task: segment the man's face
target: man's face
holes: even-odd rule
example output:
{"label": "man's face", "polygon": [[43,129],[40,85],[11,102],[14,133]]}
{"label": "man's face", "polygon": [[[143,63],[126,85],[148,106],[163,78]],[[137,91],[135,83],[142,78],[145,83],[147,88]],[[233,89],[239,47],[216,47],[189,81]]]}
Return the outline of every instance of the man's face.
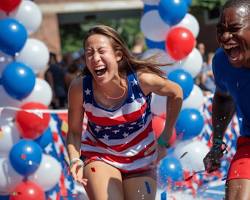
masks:
{"label": "man's face", "polygon": [[250,67],[250,15],[249,10],[245,7],[242,6],[237,8],[226,8],[223,12],[219,22],[217,26],[217,38],[220,45],[228,56],[230,62],[233,66],[238,67]]}

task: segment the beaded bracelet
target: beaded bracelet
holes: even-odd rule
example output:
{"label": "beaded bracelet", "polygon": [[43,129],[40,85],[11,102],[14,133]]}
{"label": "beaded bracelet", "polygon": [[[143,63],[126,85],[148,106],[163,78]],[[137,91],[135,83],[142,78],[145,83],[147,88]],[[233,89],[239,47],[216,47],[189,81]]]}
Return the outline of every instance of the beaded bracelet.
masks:
{"label": "beaded bracelet", "polygon": [[[223,140],[219,139],[214,139],[213,146],[212,145],[212,150],[219,150],[217,149],[224,151],[226,150],[227,146],[227,145]],[[222,146],[223,145],[226,147],[222,148]]]}
{"label": "beaded bracelet", "polygon": [[219,147],[224,144],[223,140],[221,139],[214,139],[213,142],[213,146],[218,147]]}
{"label": "beaded bracelet", "polygon": [[70,160],[69,168],[71,168],[75,163],[79,161],[80,162],[79,165],[84,166],[84,162],[79,158],[74,158]]}

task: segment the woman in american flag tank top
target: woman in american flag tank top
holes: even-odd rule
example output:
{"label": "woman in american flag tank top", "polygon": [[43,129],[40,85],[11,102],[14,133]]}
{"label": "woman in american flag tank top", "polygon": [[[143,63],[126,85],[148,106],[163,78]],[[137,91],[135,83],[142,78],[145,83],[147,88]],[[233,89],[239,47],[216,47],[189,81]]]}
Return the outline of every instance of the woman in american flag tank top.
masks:
{"label": "woman in american flag tank top", "polygon": [[[172,134],[176,120],[182,104],[182,90],[178,85],[165,78],[163,73],[159,67],[163,65],[155,62],[153,58],[145,60],[139,60],[132,55],[121,38],[115,30],[107,26],[99,25],[89,30],[83,44],[85,51],[84,57],[86,65],[82,76],[73,81],[70,88],[68,96],[69,102],[68,113],[69,131],[67,137],[67,148],[70,160],[70,171],[74,179],[84,186],[90,200],[135,200],[139,199],[154,200],[156,192],[156,186],[155,165],[159,159],[159,152],[165,149],[167,143]],[[167,107],[167,111],[168,118],[166,121],[165,127],[157,143],[152,127],[152,116],[150,108],[151,95],[153,92],[158,95],[164,96],[168,96]],[[87,116],[87,130],[82,129],[83,120],[85,115]]]}

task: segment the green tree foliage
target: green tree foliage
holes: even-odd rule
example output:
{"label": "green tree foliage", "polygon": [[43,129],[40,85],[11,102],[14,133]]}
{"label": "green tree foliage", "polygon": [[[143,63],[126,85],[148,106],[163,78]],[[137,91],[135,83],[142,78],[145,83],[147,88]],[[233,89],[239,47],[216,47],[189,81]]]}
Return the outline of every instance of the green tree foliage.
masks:
{"label": "green tree foliage", "polygon": [[118,32],[127,44],[130,49],[133,45],[135,38],[138,34],[142,34],[140,32],[140,28],[139,24],[140,22],[140,18],[134,18],[132,19],[128,18],[124,18],[124,19],[96,20],[90,21],[87,23],[67,25],[64,25],[60,26],[61,42],[62,47],[62,51],[63,53],[67,52],[71,52],[78,51],[82,48],[83,39],[86,33],[91,27],[95,25],[102,24],[110,26],[117,30]]}
{"label": "green tree foliage", "polygon": [[192,7],[200,7],[204,9],[209,9],[209,10],[213,9],[217,7],[221,7],[226,1],[227,0],[192,0]]}
{"label": "green tree foliage", "polygon": [[[138,18],[111,19],[95,20],[91,20],[85,21],[81,24],[77,24],[63,25],[60,26],[61,41],[62,51],[63,53],[68,52],[72,52],[77,51],[82,48],[83,38],[89,28],[95,25],[99,24],[103,24],[108,25],[116,29],[125,41],[130,49],[133,46],[135,38],[140,34],[141,34],[139,25],[140,21],[140,17]],[[191,11],[189,12],[194,13],[198,10],[198,11],[207,10],[212,10],[216,8],[220,8],[227,0],[192,0]]]}

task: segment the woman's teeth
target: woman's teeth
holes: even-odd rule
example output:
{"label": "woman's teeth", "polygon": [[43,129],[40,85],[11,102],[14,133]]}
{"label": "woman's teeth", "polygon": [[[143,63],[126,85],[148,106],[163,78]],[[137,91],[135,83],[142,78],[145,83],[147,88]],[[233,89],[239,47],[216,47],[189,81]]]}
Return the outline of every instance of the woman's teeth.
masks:
{"label": "woman's teeth", "polygon": [[106,71],[106,67],[105,66],[101,66],[95,69],[95,71],[96,75],[99,76],[103,75]]}

